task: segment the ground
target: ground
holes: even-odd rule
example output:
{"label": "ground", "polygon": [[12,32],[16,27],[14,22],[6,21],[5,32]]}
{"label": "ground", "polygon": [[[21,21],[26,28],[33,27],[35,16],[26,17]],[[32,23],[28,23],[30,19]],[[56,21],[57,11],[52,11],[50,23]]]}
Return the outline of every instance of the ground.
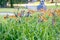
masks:
{"label": "ground", "polygon": [[[4,19],[4,17],[0,16],[0,40],[60,40],[60,16],[57,15],[55,18],[56,19],[52,21],[53,17],[50,17],[50,16],[46,14],[45,16],[42,16],[42,19],[44,17],[43,21],[40,21],[41,17],[40,13],[41,14],[40,12],[35,12],[35,13],[31,15],[33,16],[25,17],[26,16],[21,17],[13,18],[15,19],[7,17],[7,19]],[[17,13],[18,12],[17,8],[0,8],[0,12],[13,12]],[[47,6],[47,9],[51,9],[54,8],[55,10],[56,6],[52,5],[54,6]],[[21,7],[19,10],[19,12],[23,9],[27,12],[27,10],[28,9],[24,8]],[[45,22],[44,19],[47,18],[47,19]],[[57,7],[60,8],[60,6]],[[48,10],[48,12],[49,12],[49,11]],[[54,23],[53,24],[53,22],[54,22]],[[56,22],[56,23],[55,24],[55,22]],[[54,24],[56,25],[53,25]]]}
{"label": "ground", "polygon": [[[0,8],[0,12],[17,12],[17,8]],[[47,6],[47,9],[55,9],[57,7],[55,6]],[[57,8],[59,9],[60,8],[60,4]],[[24,8],[20,8],[20,10],[24,9]],[[25,10],[26,10],[27,9],[25,9]]]}

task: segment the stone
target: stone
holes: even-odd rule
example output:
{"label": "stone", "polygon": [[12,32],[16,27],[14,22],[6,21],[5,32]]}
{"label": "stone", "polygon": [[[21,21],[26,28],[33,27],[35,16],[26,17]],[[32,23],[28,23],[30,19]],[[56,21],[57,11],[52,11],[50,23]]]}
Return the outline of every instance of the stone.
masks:
{"label": "stone", "polygon": [[46,10],[47,8],[45,4],[44,3],[45,0],[40,0],[40,4],[36,6],[32,5],[28,6],[30,5],[27,5],[26,8],[32,10],[37,11],[42,9]]}
{"label": "stone", "polygon": [[40,0],[40,4],[37,6],[37,10],[41,10],[42,9],[46,10],[46,5],[44,4],[44,0]]}

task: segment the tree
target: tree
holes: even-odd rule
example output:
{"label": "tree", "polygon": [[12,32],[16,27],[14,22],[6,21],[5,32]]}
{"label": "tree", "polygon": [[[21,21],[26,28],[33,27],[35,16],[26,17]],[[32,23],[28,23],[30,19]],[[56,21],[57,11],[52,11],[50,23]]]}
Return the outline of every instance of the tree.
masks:
{"label": "tree", "polygon": [[55,0],[51,0],[51,3],[55,2],[53,1]]}
{"label": "tree", "polygon": [[13,8],[13,0],[10,0],[11,8]]}
{"label": "tree", "polygon": [[29,1],[27,0],[0,0],[0,7],[7,7],[7,2],[9,2],[11,6],[11,8],[15,7],[12,5],[15,4],[26,3]]}
{"label": "tree", "polygon": [[2,1],[4,0],[0,0],[0,7],[7,7],[7,0]]}

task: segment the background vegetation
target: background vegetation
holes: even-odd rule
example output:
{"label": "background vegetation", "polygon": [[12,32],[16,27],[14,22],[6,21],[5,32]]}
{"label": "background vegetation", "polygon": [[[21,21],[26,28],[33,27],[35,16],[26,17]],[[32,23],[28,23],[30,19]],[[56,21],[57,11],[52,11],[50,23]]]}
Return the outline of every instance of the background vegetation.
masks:
{"label": "background vegetation", "polygon": [[38,14],[41,14],[37,12],[33,14],[32,13],[32,17],[24,17],[20,18],[19,16],[16,20],[15,18],[13,19],[7,18],[9,19],[4,19],[1,15],[0,17],[1,21],[0,19],[0,40],[60,40],[60,22],[59,24],[60,20],[59,16],[56,17],[56,25],[54,27],[52,24],[52,17],[49,17],[47,14],[46,17],[48,20],[47,22],[38,22],[39,18],[38,19]]}

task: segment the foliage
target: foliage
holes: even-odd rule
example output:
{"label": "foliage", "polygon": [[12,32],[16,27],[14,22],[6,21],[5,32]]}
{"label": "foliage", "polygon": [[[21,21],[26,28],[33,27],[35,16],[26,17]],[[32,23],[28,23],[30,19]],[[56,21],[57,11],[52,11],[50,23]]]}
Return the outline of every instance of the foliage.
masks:
{"label": "foliage", "polygon": [[14,4],[26,3],[29,1],[27,0],[14,0]]}
{"label": "foliage", "polygon": [[13,8],[13,0],[10,0],[11,8]]}
{"label": "foliage", "polygon": [[7,0],[0,0],[0,7],[6,7],[7,5],[6,6]]}
{"label": "foliage", "polygon": [[13,4],[15,4],[26,3],[29,1],[27,0],[0,0],[0,7],[7,7],[7,3],[8,1],[11,5],[11,8],[13,8]]}
{"label": "foliage", "polygon": [[41,22],[41,23],[37,21],[39,20],[38,15],[39,13],[36,12],[36,13],[31,16],[33,17],[21,17],[23,18],[18,17],[17,19],[13,19],[7,18],[9,19],[5,19],[2,17],[0,17],[1,21],[0,19],[0,40],[60,40],[60,25],[59,27],[60,23],[59,24],[60,20],[59,16],[56,17],[56,25],[54,27],[52,24],[52,18],[47,16],[46,18],[49,20],[46,22]]}

